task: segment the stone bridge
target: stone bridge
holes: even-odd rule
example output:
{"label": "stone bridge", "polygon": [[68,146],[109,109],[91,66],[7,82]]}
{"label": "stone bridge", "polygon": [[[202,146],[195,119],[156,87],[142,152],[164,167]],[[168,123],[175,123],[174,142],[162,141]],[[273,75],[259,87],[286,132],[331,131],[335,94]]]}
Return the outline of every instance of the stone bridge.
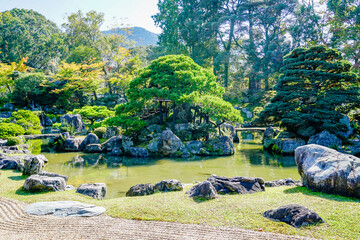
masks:
{"label": "stone bridge", "polygon": [[61,134],[39,134],[35,135],[23,135],[19,137],[22,137],[27,140],[40,139],[47,139],[47,140],[60,138],[63,135]]}

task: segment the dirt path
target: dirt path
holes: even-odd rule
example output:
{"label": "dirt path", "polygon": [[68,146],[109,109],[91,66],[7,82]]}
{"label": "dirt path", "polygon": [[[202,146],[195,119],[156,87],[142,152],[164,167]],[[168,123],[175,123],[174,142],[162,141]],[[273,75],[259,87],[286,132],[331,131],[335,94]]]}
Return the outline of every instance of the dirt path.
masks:
{"label": "dirt path", "polygon": [[88,218],[62,218],[47,216],[40,217],[27,215],[22,209],[25,205],[12,200],[0,198],[0,239],[12,240],[13,239],[24,239],[28,240],[37,239],[132,239],[154,239],[158,240],[167,239],[202,239],[206,240],[221,239],[269,239],[273,240],[280,239],[305,239],[298,237],[239,229],[235,229],[223,227],[219,228],[201,225],[148,221],[142,221],[119,219],[104,216]]}

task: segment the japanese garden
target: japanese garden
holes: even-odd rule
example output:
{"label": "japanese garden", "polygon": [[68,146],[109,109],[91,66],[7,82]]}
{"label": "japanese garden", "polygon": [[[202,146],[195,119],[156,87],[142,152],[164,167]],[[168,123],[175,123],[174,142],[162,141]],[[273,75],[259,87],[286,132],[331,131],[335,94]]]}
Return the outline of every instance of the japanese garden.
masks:
{"label": "japanese garden", "polygon": [[48,15],[20,6],[0,12],[0,239],[360,239],[360,1],[326,0],[322,1],[300,0],[156,0],[156,13],[150,19],[162,33],[156,34],[143,28],[121,25],[105,28],[107,16],[100,9],[68,11],[61,24],[53,22]]}

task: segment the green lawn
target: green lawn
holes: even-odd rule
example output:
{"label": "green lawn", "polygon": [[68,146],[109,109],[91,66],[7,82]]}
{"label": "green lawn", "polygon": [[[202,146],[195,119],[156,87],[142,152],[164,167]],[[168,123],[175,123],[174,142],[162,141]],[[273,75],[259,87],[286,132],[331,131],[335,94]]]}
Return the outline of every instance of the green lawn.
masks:
{"label": "green lawn", "polygon": [[[185,191],[169,193],[158,193],[150,196],[126,198],[107,199],[100,201],[78,194],[73,191],[33,194],[27,193],[21,190],[24,180],[20,173],[11,171],[1,171],[0,180],[0,196],[15,199],[29,203],[40,201],[73,200],[104,206],[109,216],[130,219],[165,221],[174,222],[204,224],[215,226],[223,226],[279,233],[293,235],[301,235],[311,237],[327,239],[360,239],[360,200],[332,195],[312,192],[302,187],[290,187],[268,188],[264,192],[246,195],[231,195],[221,196],[217,199],[203,202],[196,202],[186,196]],[[274,222],[262,217],[262,212],[284,205],[293,203],[303,205],[317,212],[327,223],[296,229],[284,223]],[[191,187],[187,186],[185,190]]]}

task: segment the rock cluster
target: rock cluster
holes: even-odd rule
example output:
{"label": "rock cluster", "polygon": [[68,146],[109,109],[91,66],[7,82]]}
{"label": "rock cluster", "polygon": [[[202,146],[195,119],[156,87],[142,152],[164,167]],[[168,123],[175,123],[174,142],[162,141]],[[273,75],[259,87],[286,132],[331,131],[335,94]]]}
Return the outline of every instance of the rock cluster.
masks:
{"label": "rock cluster", "polygon": [[130,188],[126,194],[127,197],[140,196],[150,195],[153,194],[158,191],[163,192],[177,191],[181,191],[183,190],[183,186],[182,185],[179,181],[175,179],[170,179],[172,180],[163,180],[160,182],[154,185],[150,184],[151,183],[145,184],[138,184]]}

